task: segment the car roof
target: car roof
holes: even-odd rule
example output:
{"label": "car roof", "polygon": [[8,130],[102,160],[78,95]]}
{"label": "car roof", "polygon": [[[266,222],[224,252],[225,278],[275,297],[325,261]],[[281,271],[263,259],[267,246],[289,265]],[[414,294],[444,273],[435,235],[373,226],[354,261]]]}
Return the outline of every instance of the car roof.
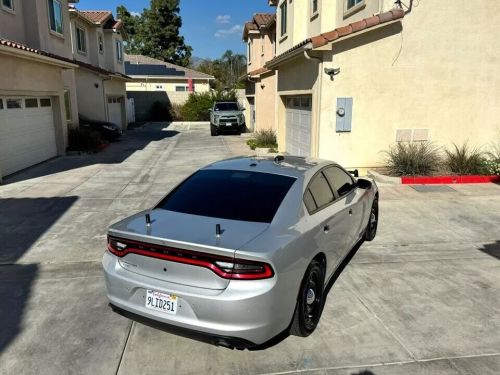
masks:
{"label": "car roof", "polygon": [[257,172],[284,175],[307,180],[320,169],[328,165],[338,165],[334,162],[320,159],[305,157],[290,156],[284,155],[283,160],[277,161],[272,157],[238,157],[224,160],[213,163],[201,169],[216,169],[237,170]]}

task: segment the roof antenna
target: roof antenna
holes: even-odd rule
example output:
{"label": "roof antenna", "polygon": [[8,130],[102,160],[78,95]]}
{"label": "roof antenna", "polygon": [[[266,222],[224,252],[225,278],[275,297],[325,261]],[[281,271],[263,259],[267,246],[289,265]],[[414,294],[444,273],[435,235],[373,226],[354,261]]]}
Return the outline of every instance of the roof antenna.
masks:
{"label": "roof antenna", "polygon": [[152,226],[151,225],[151,218],[149,213],[146,213],[145,217],[146,221],[147,228],[148,227]]}
{"label": "roof antenna", "polygon": [[219,238],[221,237],[221,226],[220,224],[216,224],[216,237]]}

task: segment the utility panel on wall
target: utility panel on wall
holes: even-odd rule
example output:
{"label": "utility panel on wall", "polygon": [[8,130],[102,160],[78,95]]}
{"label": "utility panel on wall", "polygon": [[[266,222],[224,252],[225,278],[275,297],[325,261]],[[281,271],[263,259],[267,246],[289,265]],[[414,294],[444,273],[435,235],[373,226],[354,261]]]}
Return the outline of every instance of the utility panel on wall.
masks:
{"label": "utility panel on wall", "polygon": [[336,117],[336,132],[351,132],[352,120],[353,97],[342,97],[337,98]]}

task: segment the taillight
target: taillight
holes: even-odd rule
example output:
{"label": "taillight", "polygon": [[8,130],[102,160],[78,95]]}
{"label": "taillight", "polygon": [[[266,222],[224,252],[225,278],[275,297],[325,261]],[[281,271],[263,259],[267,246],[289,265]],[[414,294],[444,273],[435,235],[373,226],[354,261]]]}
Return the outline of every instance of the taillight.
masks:
{"label": "taillight", "polygon": [[251,280],[265,279],[273,277],[274,273],[272,268],[269,264],[261,262],[238,259],[191,251],[182,249],[173,248],[121,239],[108,236],[108,250],[116,256],[121,257],[131,253],[140,255],[179,263],[208,268],[219,276],[226,279]]}

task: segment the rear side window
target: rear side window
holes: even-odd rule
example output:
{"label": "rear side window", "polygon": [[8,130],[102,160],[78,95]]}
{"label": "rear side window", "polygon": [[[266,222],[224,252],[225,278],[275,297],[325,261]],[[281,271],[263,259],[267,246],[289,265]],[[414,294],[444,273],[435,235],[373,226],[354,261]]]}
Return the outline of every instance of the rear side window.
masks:
{"label": "rear side window", "polygon": [[296,179],[292,177],[256,172],[228,170],[200,170],[190,177],[158,204],[157,208],[194,215],[234,220],[254,222],[271,222],[283,200]]}
{"label": "rear side window", "polygon": [[324,172],[333,188],[336,190],[339,196],[343,196],[350,192],[353,188],[355,184],[354,181],[350,175],[341,169],[337,167],[329,167]]}
{"label": "rear side window", "polygon": [[304,198],[304,202],[309,212],[317,210],[322,208],[330,203],[334,200],[334,195],[330,186],[323,173],[321,172],[314,176],[305,194]]}

